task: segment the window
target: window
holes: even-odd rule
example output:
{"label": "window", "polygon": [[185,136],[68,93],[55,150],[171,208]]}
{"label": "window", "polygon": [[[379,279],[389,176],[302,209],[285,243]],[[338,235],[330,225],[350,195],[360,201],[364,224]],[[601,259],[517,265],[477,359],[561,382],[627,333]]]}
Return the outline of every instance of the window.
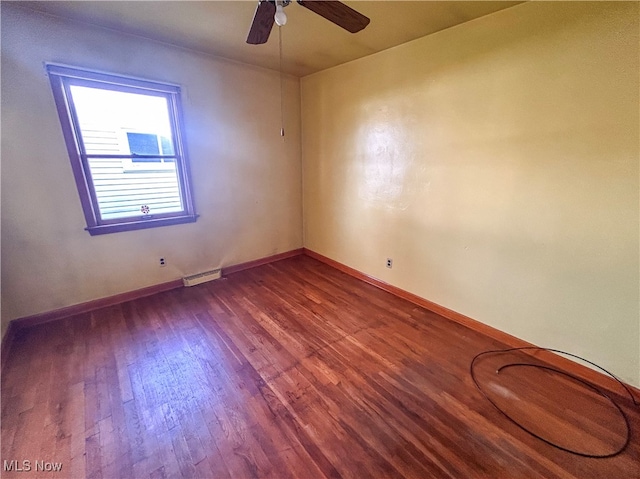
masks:
{"label": "window", "polygon": [[181,133],[179,116],[180,88],[176,86],[55,65],[46,65],[56,104],[89,232],[92,235],[196,221],[190,186],[184,144]]}
{"label": "window", "polygon": [[[169,137],[159,135],[154,133],[143,133],[127,132],[127,142],[131,153],[137,155],[173,155],[173,149]],[[172,163],[174,158],[148,157],[134,157],[131,159],[135,162],[154,162],[159,163],[167,161]]]}

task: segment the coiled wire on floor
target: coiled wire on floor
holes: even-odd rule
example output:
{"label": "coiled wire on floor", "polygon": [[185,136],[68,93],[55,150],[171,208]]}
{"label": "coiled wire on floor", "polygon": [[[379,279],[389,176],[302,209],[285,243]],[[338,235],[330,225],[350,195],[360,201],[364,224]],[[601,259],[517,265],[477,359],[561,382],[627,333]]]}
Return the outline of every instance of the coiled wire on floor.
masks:
{"label": "coiled wire on floor", "polygon": [[496,374],[499,374],[502,370],[513,367],[532,367],[554,372],[567,377],[591,389],[607,400],[618,412],[624,421],[626,430],[624,443],[616,451],[600,454],[594,454],[578,451],[558,444],[532,431],[517,421],[501,408],[490,398],[482,388],[476,376],[474,367],[479,359],[485,356],[520,351],[544,351],[562,354],[584,361],[605,373],[619,383],[629,396],[636,407],[639,405],[630,388],[613,374],[595,363],[571,353],[556,349],[530,346],[532,347],[523,347],[484,351],[474,356],[469,367],[472,380],[479,391],[500,413],[521,429],[540,440],[556,448],[582,457],[595,458],[607,458],[616,456],[626,449],[630,441],[631,429],[629,420],[623,409],[619,406],[617,402],[595,385],[572,374],[546,365],[529,362],[511,362],[503,365],[497,369]]}

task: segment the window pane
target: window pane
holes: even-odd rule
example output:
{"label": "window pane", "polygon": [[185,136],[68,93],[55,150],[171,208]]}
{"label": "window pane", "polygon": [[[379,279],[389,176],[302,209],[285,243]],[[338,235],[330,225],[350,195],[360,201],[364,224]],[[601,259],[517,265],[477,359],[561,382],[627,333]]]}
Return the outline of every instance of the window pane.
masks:
{"label": "window pane", "polygon": [[127,217],[144,215],[143,206],[149,207],[148,214],[153,215],[183,211],[175,166],[172,162],[168,168],[164,168],[160,171],[144,170],[123,172],[121,163],[122,159],[98,158],[90,158],[88,161],[92,176],[95,191],[102,219],[106,220]]}
{"label": "window pane", "polygon": [[[142,155],[173,154],[172,133],[167,99],[163,96],[139,94],[73,85],[70,88],[86,155],[127,155],[138,154]],[[164,162],[159,158],[87,158],[102,220],[179,212],[183,210],[175,161]],[[126,166],[135,163],[135,168]]]}
{"label": "window pane", "polygon": [[167,100],[164,96],[148,95],[88,87],[71,84],[70,88],[80,128],[86,154],[131,154],[127,137],[128,133],[136,133],[151,134],[166,138],[169,150],[173,153],[171,126]]}
{"label": "window pane", "polygon": [[[170,138],[165,137],[167,136],[162,136],[161,138],[161,142],[162,154],[165,155],[174,155],[174,152],[173,145]],[[165,161],[172,161],[172,159],[165,159]]]}
{"label": "window pane", "polygon": [[127,136],[129,148],[132,154],[147,155],[155,155],[160,154],[158,140],[158,135],[145,133],[137,133],[127,132]]}

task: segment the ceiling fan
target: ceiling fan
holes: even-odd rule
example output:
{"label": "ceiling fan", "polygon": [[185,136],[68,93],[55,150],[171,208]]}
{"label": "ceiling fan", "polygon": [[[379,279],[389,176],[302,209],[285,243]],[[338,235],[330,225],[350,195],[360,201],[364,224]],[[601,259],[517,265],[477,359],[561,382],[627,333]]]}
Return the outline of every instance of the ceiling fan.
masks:
{"label": "ceiling fan", "polygon": [[[355,33],[365,28],[371,20],[340,1],[302,0],[297,0],[297,3],[352,33]],[[287,21],[282,8],[288,6],[292,0],[259,0],[246,42],[252,44],[262,44],[267,42],[274,22],[281,26]]]}

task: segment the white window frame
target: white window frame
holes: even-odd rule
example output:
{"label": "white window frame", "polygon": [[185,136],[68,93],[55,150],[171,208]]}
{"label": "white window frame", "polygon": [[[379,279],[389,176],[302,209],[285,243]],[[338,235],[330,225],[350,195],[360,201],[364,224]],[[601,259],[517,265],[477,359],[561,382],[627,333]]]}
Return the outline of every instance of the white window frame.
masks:
{"label": "white window frame", "polygon": [[[95,235],[192,222],[197,220],[193,199],[181,118],[180,87],[175,85],[55,64],[45,64],[48,73],[72,168],[87,225],[86,229],[91,235]],[[171,124],[174,155],[168,155],[174,158],[183,210],[177,212],[158,214],[141,214],[115,219],[102,219],[88,162],[89,157],[118,157],[123,159],[123,167],[128,159],[133,169],[138,170],[131,160],[131,153],[120,155],[92,155],[85,152],[81,133],[70,89],[71,85],[89,86],[95,88],[166,97],[168,104]]]}

